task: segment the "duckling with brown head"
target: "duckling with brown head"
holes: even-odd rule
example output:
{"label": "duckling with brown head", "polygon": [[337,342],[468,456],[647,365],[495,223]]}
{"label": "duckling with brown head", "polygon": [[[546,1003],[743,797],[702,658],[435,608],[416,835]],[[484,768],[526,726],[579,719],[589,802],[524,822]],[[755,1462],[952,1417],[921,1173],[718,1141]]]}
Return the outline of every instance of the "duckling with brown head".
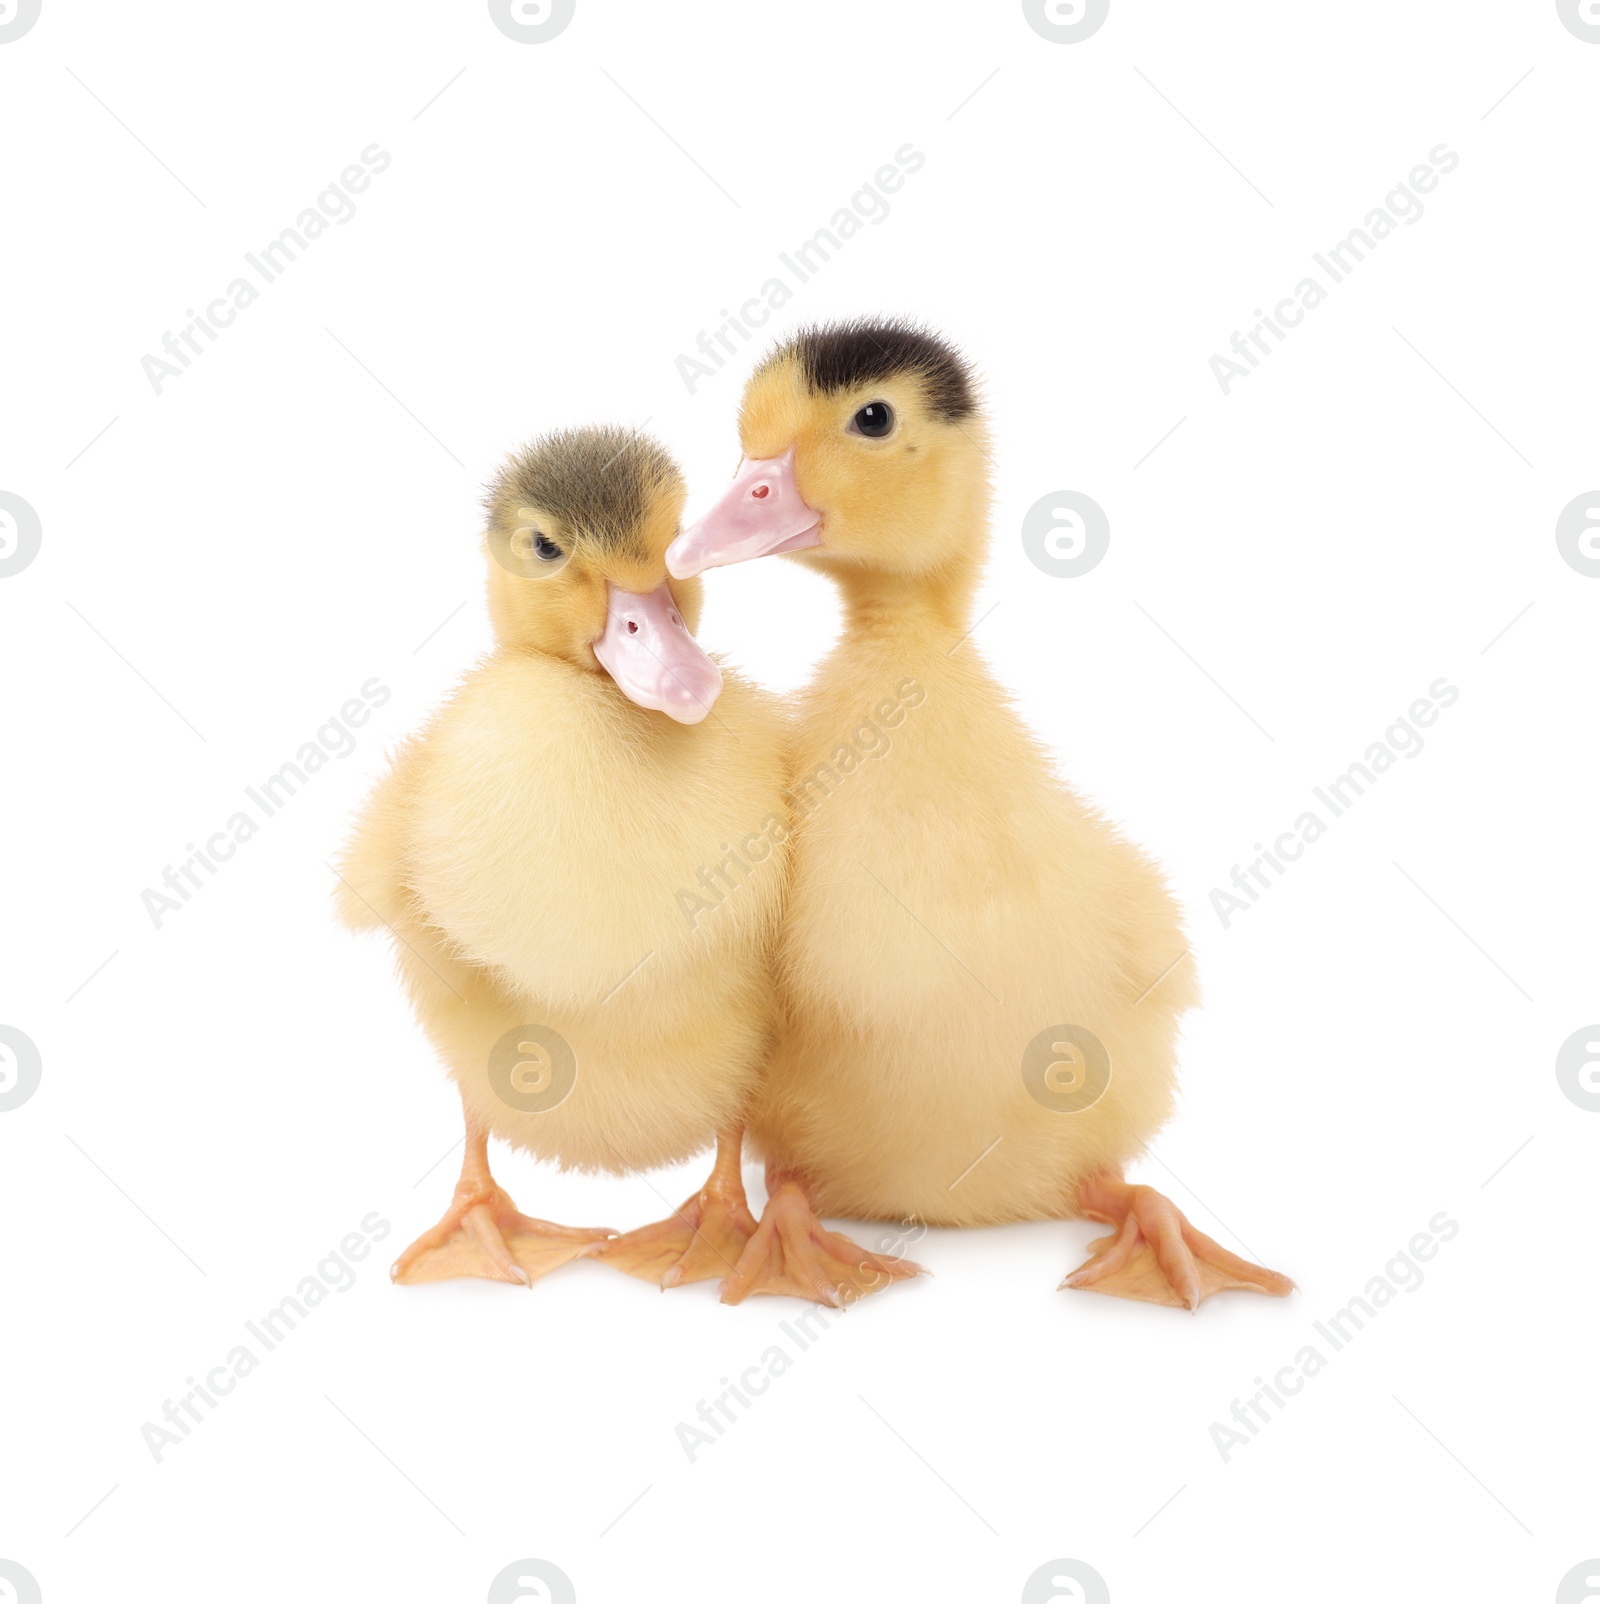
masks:
{"label": "duckling with brown head", "polygon": [[[724,498],[667,549],[675,577],[777,551],[830,574],[843,594],[847,628],[800,700],[794,764],[793,880],[780,953],[786,1022],[749,1129],[769,1164],[769,1213],[723,1290],[729,1302],[761,1289],[794,1222],[822,1213],[962,1226],[1080,1215],[1115,1226],[1065,1285],[1191,1308],[1225,1286],[1284,1295],[1289,1280],[1236,1257],[1196,1230],[1167,1199],[1123,1176],[1172,1111],[1178,1017],[1198,999],[1192,960],[1173,901],[1151,861],[1061,783],[969,642],[970,604],[988,540],[987,436],[968,364],[942,340],[903,323],[859,322],[807,331],[773,353],[749,381],[739,418],[744,461]],[[851,763],[852,734],[874,715],[893,735],[877,761]]]}
{"label": "duckling with brown head", "polygon": [[[724,674],[691,638],[701,607],[698,581],[667,579],[662,554],[676,532],[685,492],[677,468],[655,442],[619,429],[582,429],[549,436],[510,459],[489,490],[487,537],[489,607],[497,642],[420,734],[405,743],[369,802],[340,867],[340,912],[354,928],[388,927],[415,1014],[461,1092],[467,1139],[461,1178],[446,1215],[401,1255],[392,1273],[402,1282],[478,1276],[526,1285],[571,1259],[606,1248],[614,1232],[564,1227],[522,1215],[489,1173],[489,1135],[568,1167],[621,1172],[682,1160],[721,1136],[721,1158],[710,1202],[654,1239],[655,1276],[726,1273],[711,1244],[735,1259],[753,1225],[738,1187],[738,1129],[776,1026],[772,952],[786,867],[785,730],[780,705],[735,674]],[[747,840],[739,875],[713,906],[696,877]]]}

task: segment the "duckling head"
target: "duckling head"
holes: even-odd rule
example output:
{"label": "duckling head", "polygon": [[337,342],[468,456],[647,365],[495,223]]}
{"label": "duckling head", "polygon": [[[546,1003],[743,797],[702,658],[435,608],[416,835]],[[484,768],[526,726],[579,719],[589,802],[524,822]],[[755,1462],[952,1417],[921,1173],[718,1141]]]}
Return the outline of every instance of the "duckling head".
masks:
{"label": "duckling head", "polygon": [[739,424],[744,459],[729,490],[701,519],[671,542],[665,558],[674,577],[696,576],[709,568],[780,552],[846,576],[885,575],[968,581],[981,559],[988,510],[987,442],[971,371],[957,350],[926,330],[901,322],[860,320],[808,329],[773,351],[751,377],[742,400]]}
{"label": "duckling head", "polygon": [[608,674],[628,699],[690,725],[705,718],[723,685],[719,669],[692,639],[701,606],[700,583],[690,578],[668,581],[663,554],[678,531],[686,490],[676,464],[653,439],[618,427],[572,429],[547,435],[510,457],[490,487],[487,495],[490,612],[501,645],[555,657],[588,672]]}

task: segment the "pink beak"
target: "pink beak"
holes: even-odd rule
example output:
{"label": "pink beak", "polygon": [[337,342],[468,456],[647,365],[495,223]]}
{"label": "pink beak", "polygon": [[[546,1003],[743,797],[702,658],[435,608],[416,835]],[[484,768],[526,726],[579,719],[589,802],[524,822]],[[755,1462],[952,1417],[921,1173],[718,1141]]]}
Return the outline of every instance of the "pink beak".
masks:
{"label": "pink beak", "polygon": [[666,582],[644,596],[610,586],[606,628],[592,646],[596,657],[626,696],[640,707],[663,712],[680,723],[693,724],[705,719],[722,688],[722,677],[716,663],[697,645],[680,616]]}
{"label": "pink beak", "polygon": [[693,577],[712,567],[727,565],[771,554],[819,546],[821,516],[801,499],[794,477],[793,447],[780,458],[743,461],[730,488],[711,510],[674,540],[666,552],[666,566],[675,579]]}

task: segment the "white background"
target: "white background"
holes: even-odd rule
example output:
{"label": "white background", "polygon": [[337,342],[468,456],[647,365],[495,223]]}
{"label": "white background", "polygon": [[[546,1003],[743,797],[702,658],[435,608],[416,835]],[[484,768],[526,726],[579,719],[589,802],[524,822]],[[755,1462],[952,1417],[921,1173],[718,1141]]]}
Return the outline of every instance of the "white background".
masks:
{"label": "white background", "polygon": [[[1594,1178],[1600,1119],[1561,1095],[1557,1048],[1596,1017],[1594,643],[1600,587],[1557,554],[1558,511],[1597,483],[1599,48],[1562,27],[1554,5],[1113,5],[1104,28],[1075,45],[1041,38],[1016,4],[680,6],[585,0],[560,38],[530,46],[498,32],[483,5],[45,5],[37,26],[0,50],[4,209],[0,485],[37,509],[41,554],[0,588],[5,828],[0,1019],[38,1043],[42,1086],[0,1121],[0,1556],[27,1567],[45,1598],[482,1600],[503,1567],[529,1556],[560,1566],[581,1599],[1015,1598],[1047,1560],[1090,1564],[1116,1599],[1552,1598],[1567,1571],[1596,1552]],[[915,1252],[937,1275],[852,1310],[691,1464],[674,1429],[774,1343],[798,1304],[719,1307],[709,1283],[666,1296],[594,1264],[573,1265],[525,1294],[494,1284],[392,1289],[386,1263],[448,1200],[458,1112],[374,942],[333,927],[329,860],[394,741],[417,726],[489,643],[477,539],[480,486],[509,446],[557,424],[649,421],[706,505],[737,461],[733,414],[754,346],[689,393],[674,364],[909,141],[927,162],[770,326],[875,310],[921,316],[963,344],[983,370],[996,441],[994,546],[973,638],[1072,779],[1164,863],[1186,908],[1207,1000],[1186,1026],[1181,1110],[1139,1170],[1224,1241],[1296,1277],[1295,1298],[1217,1297],[1197,1315],[1054,1290],[1098,1230],[1085,1222],[930,1235]],[[798,687],[839,627],[830,587],[789,564],[712,575],[701,639],[771,686]],[[347,759],[332,762],[159,931],[139,898],[374,675],[394,692]],[[1208,897],[1442,675],[1460,700],[1282,880],[1225,931]],[[391,1238],[159,1465],[139,1433],[373,1210]],[[358,203],[158,396],[140,362],[375,141],[393,158]],[[1460,166],[1228,397],[1207,364],[1444,141]],[[1228,1464],[1208,1433],[1443,1209],[1456,1240]],[[529,1213],[627,1229],[693,1190],[701,1167],[621,1181],[561,1176],[499,1150],[497,1173]],[[1083,579],[1046,578],[1019,543],[1025,510],[1059,488],[1093,496],[1111,519],[1110,555]]]}

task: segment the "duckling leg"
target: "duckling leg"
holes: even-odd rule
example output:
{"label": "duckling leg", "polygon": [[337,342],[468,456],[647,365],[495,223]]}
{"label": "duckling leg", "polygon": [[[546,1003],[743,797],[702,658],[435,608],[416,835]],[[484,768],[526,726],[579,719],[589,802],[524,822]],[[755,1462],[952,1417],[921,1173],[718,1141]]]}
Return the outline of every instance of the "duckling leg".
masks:
{"label": "duckling leg", "polygon": [[1090,1244],[1090,1258],[1064,1280],[1061,1286],[1195,1310],[1212,1293],[1229,1289],[1251,1290],[1282,1298],[1294,1288],[1292,1280],[1238,1257],[1195,1228],[1171,1201],[1150,1187],[1127,1184],[1119,1174],[1103,1173],[1083,1184],[1077,1196],[1077,1212],[1084,1217],[1115,1226],[1116,1233]]}
{"label": "duckling leg", "polygon": [[806,1187],[799,1176],[768,1168],[769,1198],[760,1222],[734,1268],[722,1283],[721,1302],[738,1305],[754,1292],[794,1296],[840,1308],[898,1281],[927,1272],[909,1259],[882,1256],[862,1248],[842,1234],[827,1230],[815,1213]]}
{"label": "duckling leg", "polygon": [[707,1183],[670,1218],[629,1232],[597,1249],[595,1256],[628,1274],[657,1283],[662,1289],[725,1275],[734,1268],[748,1240],[755,1234],[758,1225],[748,1206],[741,1173],[742,1128],[735,1127],[718,1135],[715,1163]]}
{"label": "duckling leg", "polygon": [[491,1175],[487,1156],[488,1130],[466,1114],[466,1145],[461,1174],[450,1205],[439,1222],[410,1245],[391,1268],[391,1280],[407,1284],[470,1277],[488,1278],[527,1286],[573,1258],[587,1256],[616,1234],[608,1230],[569,1228],[522,1215]]}

